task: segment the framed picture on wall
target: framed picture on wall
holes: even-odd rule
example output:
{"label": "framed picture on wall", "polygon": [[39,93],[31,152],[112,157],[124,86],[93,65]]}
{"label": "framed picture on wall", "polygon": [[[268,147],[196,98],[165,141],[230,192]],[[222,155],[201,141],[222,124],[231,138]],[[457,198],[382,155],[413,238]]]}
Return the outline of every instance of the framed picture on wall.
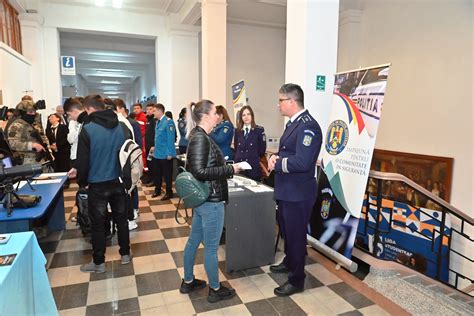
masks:
{"label": "framed picture on wall", "polygon": [[[449,202],[451,191],[453,167],[453,158],[417,154],[375,149],[372,160],[371,169],[377,171],[397,173],[404,175],[434,194]],[[396,196],[395,192],[386,192],[390,195]]]}

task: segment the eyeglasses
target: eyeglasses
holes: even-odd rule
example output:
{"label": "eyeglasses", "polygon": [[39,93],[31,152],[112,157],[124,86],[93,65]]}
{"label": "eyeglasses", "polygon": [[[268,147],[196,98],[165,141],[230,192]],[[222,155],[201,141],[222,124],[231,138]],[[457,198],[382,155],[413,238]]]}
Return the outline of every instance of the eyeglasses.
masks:
{"label": "eyeglasses", "polygon": [[286,98],[284,99],[279,99],[279,104],[280,104],[285,101],[292,99],[290,98]]}

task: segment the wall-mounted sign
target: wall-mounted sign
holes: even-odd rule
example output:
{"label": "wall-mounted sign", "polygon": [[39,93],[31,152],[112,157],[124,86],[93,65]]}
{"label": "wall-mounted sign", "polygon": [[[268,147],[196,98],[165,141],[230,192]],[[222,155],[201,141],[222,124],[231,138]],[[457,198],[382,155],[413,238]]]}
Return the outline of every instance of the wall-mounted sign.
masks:
{"label": "wall-mounted sign", "polygon": [[74,56],[61,56],[61,74],[64,75],[76,75],[76,71],[75,58]]}
{"label": "wall-mounted sign", "polygon": [[316,91],[325,91],[326,80],[326,76],[324,75],[317,75],[316,78]]}

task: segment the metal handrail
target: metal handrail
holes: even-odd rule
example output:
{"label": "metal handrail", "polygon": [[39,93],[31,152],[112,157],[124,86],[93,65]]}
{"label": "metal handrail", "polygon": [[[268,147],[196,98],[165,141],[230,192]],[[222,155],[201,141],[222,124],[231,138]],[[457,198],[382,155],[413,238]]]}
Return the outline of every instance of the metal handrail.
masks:
{"label": "metal handrail", "polygon": [[390,173],[370,170],[369,177],[382,180],[395,181],[399,181],[405,183],[414,189],[422,193],[430,199],[437,203],[450,212],[467,221],[470,225],[474,225],[474,218],[468,215],[447,202],[442,199],[438,196],[432,193],[412,180],[403,175],[396,173]]}

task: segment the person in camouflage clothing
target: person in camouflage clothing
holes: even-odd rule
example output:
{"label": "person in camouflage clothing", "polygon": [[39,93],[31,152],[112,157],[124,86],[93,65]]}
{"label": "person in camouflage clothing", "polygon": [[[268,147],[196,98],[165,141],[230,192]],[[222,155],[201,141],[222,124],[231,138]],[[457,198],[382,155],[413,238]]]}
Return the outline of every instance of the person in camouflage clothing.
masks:
{"label": "person in camouflage clothing", "polygon": [[[23,164],[29,164],[38,162],[37,159],[37,153],[46,152],[50,153],[48,140],[44,132],[41,122],[38,123],[35,103],[29,100],[24,100],[19,103],[16,108],[20,115],[8,125],[6,132],[7,138],[11,148],[18,153],[23,160]],[[37,137],[34,136],[36,133]]]}

